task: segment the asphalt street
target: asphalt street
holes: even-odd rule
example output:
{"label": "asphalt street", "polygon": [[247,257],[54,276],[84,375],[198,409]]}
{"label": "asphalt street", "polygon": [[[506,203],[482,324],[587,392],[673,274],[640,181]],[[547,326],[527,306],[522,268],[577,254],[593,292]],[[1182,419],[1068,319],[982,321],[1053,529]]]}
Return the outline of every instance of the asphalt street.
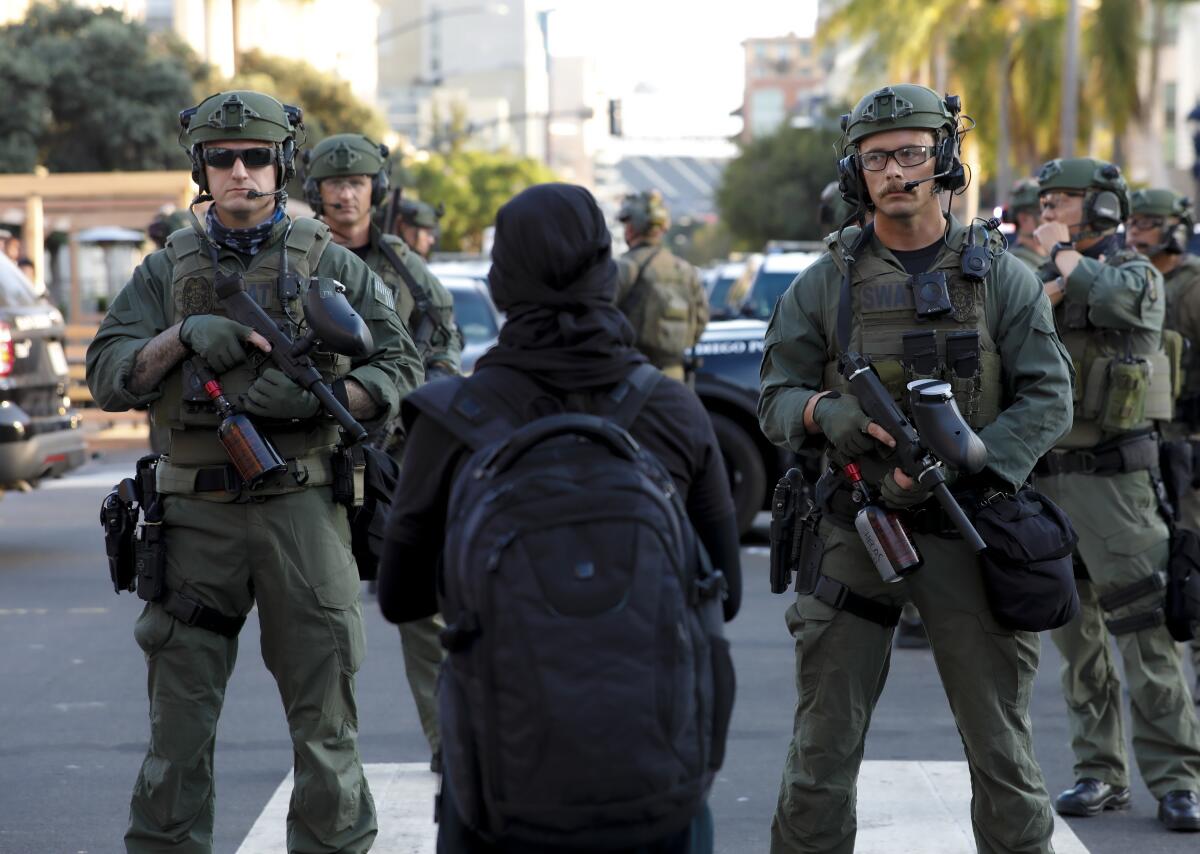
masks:
{"label": "asphalt street", "polygon": [[[121,851],[130,791],[144,752],[148,730],[144,662],[131,633],[141,602],[130,594],[114,595],[108,581],[97,511],[100,499],[137,454],[128,452],[98,459],[67,478],[26,494],[10,494],[0,499],[0,851],[4,854],[106,854]],[[765,548],[751,543],[745,550],[746,596],[741,616],[727,629],[735,652],[739,689],[726,763],[712,793],[719,853],[766,852],[768,829],[792,724],[795,699],[792,643],[782,620],[789,597],[771,595],[767,589]],[[218,735],[216,851],[233,852],[240,846],[291,768],[291,748],[276,691],[257,650],[257,621],[253,614],[242,632],[238,666],[229,688]],[[962,761],[962,748],[929,652],[896,650],[886,691],[874,715],[866,753],[867,760]],[[403,675],[397,632],[369,601],[366,609],[369,653],[358,679],[362,754],[367,763],[427,763],[427,752]],[[1088,850],[1097,854],[1196,854],[1200,836],[1166,833],[1155,821],[1156,804],[1140,780],[1135,780],[1133,809],[1069,824]],[[1046,637],[1033,702],[1036,749],[1052,794],[1073,783],[1066,719],[1058,684],[1059,657]]]}

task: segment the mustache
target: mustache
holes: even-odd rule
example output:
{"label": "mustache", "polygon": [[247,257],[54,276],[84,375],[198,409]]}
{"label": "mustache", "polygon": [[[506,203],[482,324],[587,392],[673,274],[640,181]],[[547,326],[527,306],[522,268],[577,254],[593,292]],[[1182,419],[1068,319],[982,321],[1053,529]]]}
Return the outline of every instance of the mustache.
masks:
{"label": "mustache", "polygon": [[916,188],[909,190],[904,187],[906,182],[902,181],[894,183],[886,183],[883,189],[883,194],[888,194],[894,192],[901,192],[910,193],[914,192]]}

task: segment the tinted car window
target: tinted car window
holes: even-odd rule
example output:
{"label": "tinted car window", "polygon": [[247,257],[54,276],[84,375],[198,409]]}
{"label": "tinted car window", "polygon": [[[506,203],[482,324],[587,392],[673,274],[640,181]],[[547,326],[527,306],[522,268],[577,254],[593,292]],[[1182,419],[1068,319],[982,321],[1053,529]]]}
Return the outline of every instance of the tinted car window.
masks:
{"label": "tinted car window", "polygon": [[6,257],[0,255],[0,307],[23,307],[37,305],[37,300],[31,286],[17,267]]}
{"label": "tinted car window", "polygon": [[788,287],[797,276],[797,272],[770,272],[760,271],[753,285],[751,292],[742,308],[743,315],[763,320],[768,320],[776,304]]}
{"label": "tinted car window", "polygon": [[455,287],[450,290],[454,303],[455,320],[460,327],[467,342],[474,344],[487,342],[497,338],[498,330],[492,310],[485,297],[475,289],[470,287]]}

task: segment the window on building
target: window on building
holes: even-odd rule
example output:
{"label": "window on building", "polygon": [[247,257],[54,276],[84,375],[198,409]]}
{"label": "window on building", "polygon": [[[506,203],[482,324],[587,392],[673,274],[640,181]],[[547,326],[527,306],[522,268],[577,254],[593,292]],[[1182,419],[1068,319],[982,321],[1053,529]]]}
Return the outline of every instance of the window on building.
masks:
{"label": "window on building", "polygon": [[771,88],[754,91],[751,95],[751,133],[755,136],[770,134],[784,122],[785,118],[784,92],[780,89]]}

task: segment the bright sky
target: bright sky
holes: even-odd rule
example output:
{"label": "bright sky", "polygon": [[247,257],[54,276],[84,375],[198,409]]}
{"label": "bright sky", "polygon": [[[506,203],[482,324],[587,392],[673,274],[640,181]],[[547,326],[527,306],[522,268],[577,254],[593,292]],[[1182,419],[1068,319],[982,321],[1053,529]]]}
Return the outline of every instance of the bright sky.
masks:
{"label": "bright sky", "polygon": [[[813,34],[818,0],[735,0],[731,2],[698,2],[691,0],[560,0],[546,4],[554,8],[549,27],[552,53],[561,56],[596,56],[606,90],[614,97],[651,89],[658,97],[652,117],[638,110],[636,128],[628,127],[628,132],[652,136],[728,136],[740,131],[741,121],[727,115],[741,104],[744,79],[744,53],[740,43],[746,38]],[[635,117],[626,113],[627,125]]]}

